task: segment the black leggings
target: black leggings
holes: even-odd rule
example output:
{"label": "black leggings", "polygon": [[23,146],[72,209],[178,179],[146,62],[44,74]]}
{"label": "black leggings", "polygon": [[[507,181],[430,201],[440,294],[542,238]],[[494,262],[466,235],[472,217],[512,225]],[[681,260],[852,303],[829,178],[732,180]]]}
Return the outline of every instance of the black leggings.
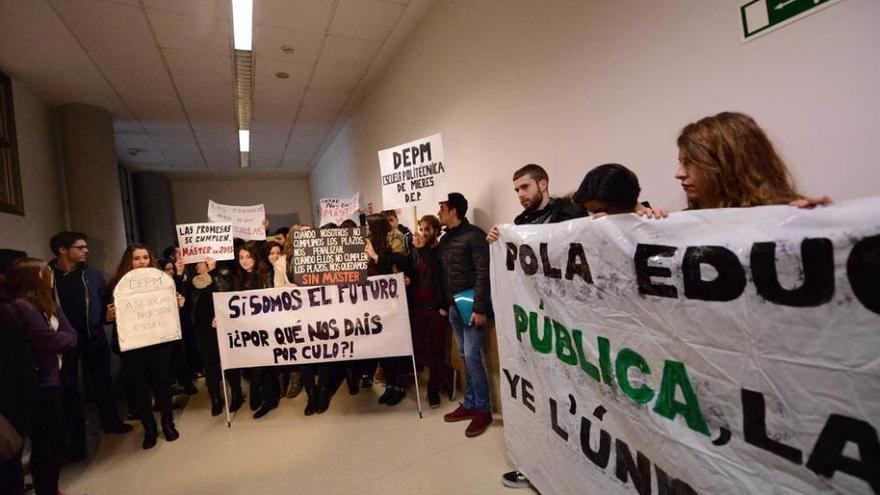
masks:
{"label": "black leggings", "polygon": [[36,397],[33,418],[32,452],[30,464],[36,495],[57,495],[60,471],[64,461],[64,454],[69,438],[65,422],[63,403],[63,393],[60,386],[54,387],[40,387]]}
{"label": "black leggings", "polygon": [[145,427],[155,427],[156,423],[154,418],[151,397],[155,398],[156,407],[160,412],[164,421],[172,419],[171,366],[171,358],[176,342],[169,342],[133,350],[122,353],[123,364],[131,375],[132,380],[135,385],[135,403],[141,420]]}

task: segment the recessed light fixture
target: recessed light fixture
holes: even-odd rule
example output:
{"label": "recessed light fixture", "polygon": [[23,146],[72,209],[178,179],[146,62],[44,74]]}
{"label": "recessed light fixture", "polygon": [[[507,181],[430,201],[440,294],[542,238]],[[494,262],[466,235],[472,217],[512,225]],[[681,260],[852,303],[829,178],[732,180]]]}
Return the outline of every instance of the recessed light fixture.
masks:
{"label": "recessed light fixture", "polygon": [[234,44],[235,50],[252,50],[252,30],[253,0],[232,0],[233,16]]}
{"label": "recessed light fixture", "polygon": [[286,72],[282,72],[284,71],[280,72],[276,72],[275,75],[277,78],[282,79],[287,79],[291,76]]}
{"label": "recessed light fixture", "polygon": [[244,168],[249,167],[249,132],[251,117],[253,70],[252,38],[253,34],[253,0],[232,0],[235,73],[236,77],[235,86],[236,114],[239,132],[240,156],[240,166]]}
{"label": "recessed light fixture", "polygon": [[249,152],[249,130],[239,130],[238,132],[239,134],[240,152],[245,153]]}
{"label": "recessed light fixture", "polygon": [[281,51],[284,53],[289,55],[294,53],[295,50],[293,46],[288,45],[284,45],[282,46],[281,47]]}

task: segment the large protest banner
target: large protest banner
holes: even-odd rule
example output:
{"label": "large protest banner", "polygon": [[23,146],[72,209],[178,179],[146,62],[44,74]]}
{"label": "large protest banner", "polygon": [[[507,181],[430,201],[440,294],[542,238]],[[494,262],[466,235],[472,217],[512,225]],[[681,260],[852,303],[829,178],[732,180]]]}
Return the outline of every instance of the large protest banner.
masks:
{"label": "large protest banner", "polygon": [[577,220],[553,225],[501,226],[501,240],[492,245],[492,292],[497,321],[506,445],[513,461],[542,494],[880,494],[880,356],[880,197],[805,210],[784,206],[675,213],[665,220],[648,220],[629,215]]}
{"label": "large protest banner", "polygon": [[195,223],[191,224],[177,224],[176,229],[181,253],[186,264],[202,262],[209,257],[219,261],[224,260],[230,260],[234,258],[233,247],[232,225],[227,223]]}
{"label": "large protest banner", "polygon": [[322,198],[319,200],[320,222],[321,226],[331,223],[338,225],[350,218],[359,211],[359,201],[360,195],[357,193],[350,198]]}
{"label": "large protest banner", "polygon": [[266,232],[263,223],[266,218],[265,208],[263,204],[244,206],[225,205],[209,200],[207,217],[209,222],[220,223],[228,223],[232,225],[233,236],[245,240],[266,240]]}
{"label": "large protest banner", "polygon": [[412,347],[405,287],[402,274],[371,277],[363,284],[307,287],[284,287],[249,291],[213,293],[221,361],[224,369],[264,366],[288,365],[412,355]]}
{"label": "large protest banner", "polygon": [[141,268],[132,270],[120,279],[113,292],[119,345],[122,352],[181,339],[181,330],[177,294],[173,278],[157,268]]}
{"label": "large protest banner", "polygon": [[378,152],[380,164],[382,187],[383,209],[388,210],[415,206],[424,203],[436,208],[438,201],[446,201],[448,192],[442,140],[440,133]]}

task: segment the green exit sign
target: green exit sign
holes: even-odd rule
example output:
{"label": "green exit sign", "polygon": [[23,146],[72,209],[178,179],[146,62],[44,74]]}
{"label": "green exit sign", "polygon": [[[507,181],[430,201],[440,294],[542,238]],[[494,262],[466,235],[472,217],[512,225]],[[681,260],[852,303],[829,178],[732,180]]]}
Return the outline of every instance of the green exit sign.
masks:
{"label": "green exit sign", "polygon": [[843,0],[752,0],[740,7],[740,12],[743,30],[743,38],[744,42],[777,29],[821,10]]}

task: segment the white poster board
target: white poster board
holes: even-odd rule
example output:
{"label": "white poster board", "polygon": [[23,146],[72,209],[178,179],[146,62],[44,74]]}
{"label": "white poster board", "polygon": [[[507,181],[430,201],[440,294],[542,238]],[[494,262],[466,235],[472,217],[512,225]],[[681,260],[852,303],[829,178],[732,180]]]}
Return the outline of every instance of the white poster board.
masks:
{"label": "white poster board", "polygon": [[350,198],[322,198],[319,200],[320,220],[319,227],[333,222],[337,227],[344,221],[351,218],[359,209],[359,192]]}
{"label": "white poster board", "polygon": [[190,224],[178,224],[176,228],[179,246],[185,264],[196,263],[204,261],[209,257],[218,261],[225,260],[230,260],[234,258],[233,247],[233,228],[231,224],[225,223],[194,223]]}
{"label": "white poster board", "polygon": [[431,208],[437,207],[438,203],[448,198],[448,188],[442,140],[440,133],[430,136],[378,152],[380,165],[383,203],[383,210],[391,210],[424,204]]}
{"label": "white poster board", "polygon": [[119,280],[113,292],[119,345],[122,352],[181,339],[181,332],[177,294],[173,278],[157,268],[139,268],[129,272]]}
{"label": "white poster board", "polygon": [[363,284],[304,287],[283,287],[259,290],[213,293],[221,361],[224,369],[303,364],[412,355],[412,346],[405,286],[402,274],[371,277]]}
{"label": "white poster board", "polygon": [[654,221],[626,214],[550,225],[500,226],[501,240],[492,244],[492,293],[498,334],[505,438],[509,456],[542,494],[865,494],[880,491],[880,289],[880,198],[867,198],[804,211],[787,206],[682,212]]}
{"label": "white poster board", "polygon": [[220,223],[228,223],[232,225],[233,236],[245,240],[266,240],[266,230],[263,223],[266,218],[265,208],[263,204],[244,206],[225,205],[209,200],[208,211],[207,217],[209,222]]}

